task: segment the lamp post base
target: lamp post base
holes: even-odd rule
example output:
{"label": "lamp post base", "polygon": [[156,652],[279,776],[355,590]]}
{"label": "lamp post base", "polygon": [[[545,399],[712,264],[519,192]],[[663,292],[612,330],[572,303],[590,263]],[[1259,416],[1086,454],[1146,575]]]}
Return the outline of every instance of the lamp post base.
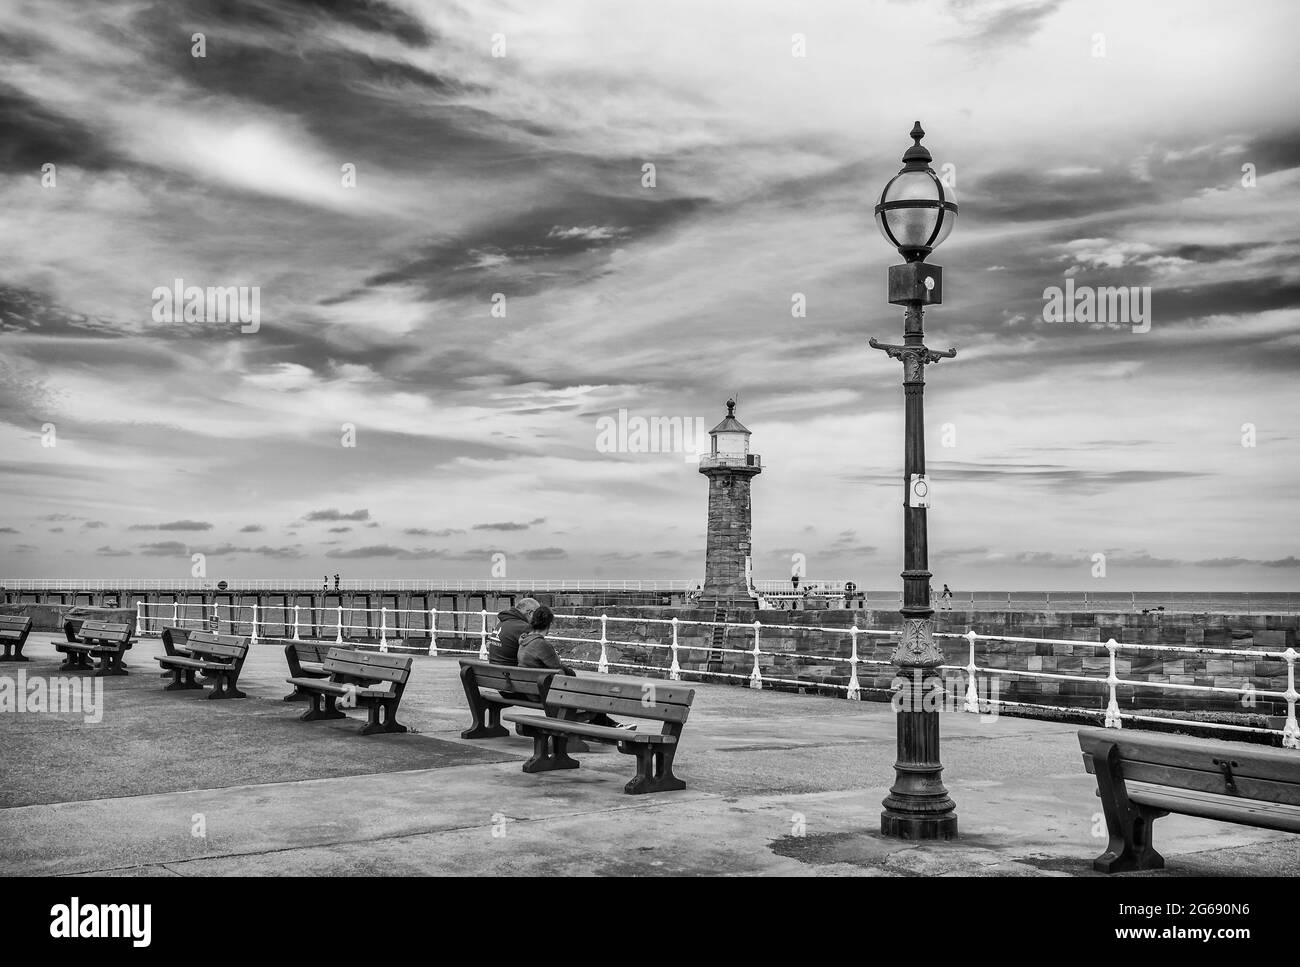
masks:
{"label": "lamp post base", "polygon": [[957,816],[951,813],[944,815],[929,815],[913,813],[899,813],[886,810],[881,812],[881,834],[888,837],[907,840],[948,840],[958,838]]}

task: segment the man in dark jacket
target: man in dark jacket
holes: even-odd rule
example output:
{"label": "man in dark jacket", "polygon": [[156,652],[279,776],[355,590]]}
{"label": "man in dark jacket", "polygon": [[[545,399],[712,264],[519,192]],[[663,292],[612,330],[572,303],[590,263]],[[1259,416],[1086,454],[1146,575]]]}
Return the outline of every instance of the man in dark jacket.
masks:
{"label": "man in dark jacket", "polygon": [[518,652],[520,636],[529,630],[531,615],[541,605],[536,599],[525,597],[516,602],[514,606],[498,613],[499,626],[497,630],[498,638],[489,642],[489,661],[493,664],[514,666],[518,664]]}

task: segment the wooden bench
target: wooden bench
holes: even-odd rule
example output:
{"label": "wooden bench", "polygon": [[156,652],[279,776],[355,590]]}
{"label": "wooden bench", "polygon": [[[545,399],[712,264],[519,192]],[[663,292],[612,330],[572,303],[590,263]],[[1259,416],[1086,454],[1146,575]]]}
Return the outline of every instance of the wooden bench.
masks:
{"label": "wooden bench", "polygon": [[552,678],[561,672],[554,669],[497,665],[478,660],[461,659],[459,663],[461,680],[472,717],[472,726],[460,733],[463,739],[479,739],[505,737],[510,734],[508,729],[500,724],[501,711],[511,707],[523,707],[545,711],[544,703]]}
{"label": "wooden bench", "polygon": [[55,649],[67,655],[66,659],[60,666],[60,670],[82,670],[92,668],[91,657],[98,657],[101,665],[92,673],[96,676],[127,675],[127,671],[122,660],[124,653],[131,645],[128,624],[86,619],[75,634],[71,630],[70,623],[64,627],[69,640],[55,644]]}
{"label": "wooden bench", "polygon": [[202,671],[213,682],[213,689],[207,698],[211,700],[245,698],[246,694],[238,689],[237,684],[249,647],[248,638],[195,631],[189,633],[186,644],[187,654],[157,656],[156,660],[171,673],[172,682],[164,688],[168,691],[202,689],[204,685],[195,681],[195,674]]}
{"label": "wooden bench", "polygon": [[1172,813],[1289,832],[1300,832],[1300,751],[1176,735],[1096,728],[1079,730],[1078,737],[1086,770],[1095,775],[1110,838],[1107,850],[1093,861],[1094,869],[1107,873],[1164,868],[1164,858],[1153,848],[1153,821]]}
{"label": "wooden bench", "polygon": [[[412,667],[413,657],[356,651],[335,647],[329,649],[322,666],[329,679],[323,680],[306,677],[290,677],[287,682],[311,696],[312,708],[299,717],[304,721],[345,718],[345,713],[337,709],[337,701],[342,697],[345,707],[358,706],[368,708],[368,723],[361,729],[360,734],[367,735],[379,732],[404,733],[408,729],[396,721],[396,713]],[[391,688],[374,688],[381,682],[391,683]]]}
{"label": "wooden bench", "polygon": [[0,643],[4,649],[4,654],[0,657],[0,661],[26,662],[31,660],[26,656],[22,655],[22,648],[29,635],[33,625],[33,620],[30,616],[12,615],[0,615]]}
{"label": "wooden bench", "polygon": [[[320,642],[297,641],[286,643],[284,650],[291,679],[300,678],[322,679],[330,677],[323,666],[330,650],[335,646]],[[311,701],[311,695],[295,685],[293,691],[282,699],[286,702]]]}
{"label": "wooden bench", "polygon": [[[578,768],[580,764],[566,753],[571,736],[616,745],[619,752],[636,756],[637,774],[623,787],[626,794],[640,794],[684,789],[686,784],[672,773],[672,765],[694,696],[694,690],[658,681],[559,676],[551,681],[544,707],[554,718],[511,712],[504,713],[501,718],[515,723],[518,735],[534,738],[533,756],[522,765],[525,773]],[[634,731],[573,721],[578,711],[603,712],[620,718],[662,723],[662,732]]]}
{"label": "wooden bench", "polygon": [[166,655],[174,657],[178,656],[185,657],[189,655],[186,645],[189,636],[193,631],[178,627],[167,626],[161,629],[160,636]]}

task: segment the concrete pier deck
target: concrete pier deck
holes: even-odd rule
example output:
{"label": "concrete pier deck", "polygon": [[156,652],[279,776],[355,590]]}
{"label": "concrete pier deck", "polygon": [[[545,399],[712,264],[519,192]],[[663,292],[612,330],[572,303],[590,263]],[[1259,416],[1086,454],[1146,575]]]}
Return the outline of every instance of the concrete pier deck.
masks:
{"label": "concrete pier deck", "polygon": [[[532,745],[526,738],[461,741],[468,720],[454,657],[417,657],[399,718],[414,730],[406,735],[359,736],[361,712],[344,721],[305,723],[297,719],[304,705],[284,703],[286,667],[281,646],[261,643],[250,654],[241,684],[249,699],[212,703],[200,692],[165,693],[153,656],[163,654],[160,642],[146,637],[128,653],[129,677],[103,679],[103,719],[88,724],[81,713],[5,712],[0,718],[0,874],[179,876],[429,874],[522,875],[626,874],[1095,876],[1090,863],[1106,843],[1093,781],[1083,770],[1073,725],[954,712],[943,716],[945,780],[958,806],[961,837],[954,842],[917,844],[886,840],[878,834],[880,803],[893,777],[894,721],[889,705],[699,683],[676,769],[689,785],[683,792],[635,797],[622,794],[633,760],[603,746],[581,756],[582,769],[529,777],[519,770]],[[1300,875],[1300,836],[1174,816],[1158,821],[1154,836],[1168,869],[1143,876]],[[61,675],[51,634],[35,632],[27,644],[28,664],[0,664],[0,677]]]}

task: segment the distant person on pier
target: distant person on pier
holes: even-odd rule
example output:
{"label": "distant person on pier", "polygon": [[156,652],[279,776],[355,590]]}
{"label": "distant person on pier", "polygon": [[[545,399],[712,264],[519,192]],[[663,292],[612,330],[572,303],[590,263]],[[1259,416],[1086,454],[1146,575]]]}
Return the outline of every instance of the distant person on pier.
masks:
{"label": "distant person on pier", "polygon": [[[576,671],[562,663],[554,649],[547,640],[545,635],[553,623],[554,615],[551,609],[540,604],[531,614],[529,630],[520,638],[518,654],[518,665],[525,668],[547,668],[561,671],[565,675],[576,676]],[[602,712],[578,712],[574,720],[599,726],[635,730],[636,726],[618,722]]]}
{"label": "distant person on pier", "polygon": [[525,597],[516,602],[511,608],[500,611],[497,616],[499,623],[496,639],[490,639],[489,654],[489,661],[493,664],[514,666],[519,664],[518,653],[521,636],[529,630],[529,621],[535,610],[541,606],[537,600],[530,597]]}
{"label": "distant person on pier", "polygon": [[942,610],[951,610],[951,606],[953,595],[946,582],[940,595],[941,607]]}

